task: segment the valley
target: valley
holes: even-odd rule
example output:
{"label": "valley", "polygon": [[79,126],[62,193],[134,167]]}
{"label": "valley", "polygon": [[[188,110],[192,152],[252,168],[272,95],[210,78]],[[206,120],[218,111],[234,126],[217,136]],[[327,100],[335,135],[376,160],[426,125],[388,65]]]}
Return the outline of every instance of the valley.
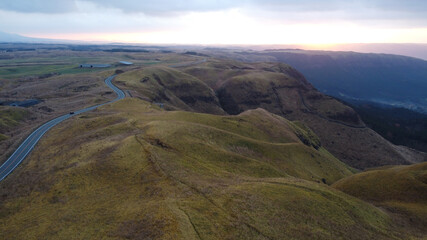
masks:
{"label": "valley", "polygon": [[117,84],[123,88],[132,91],[134,96],[145,96],[155,101],[164,103],[166,109],[172,110],[177,109],[218,114],[238,114],[246,110],[261,108],[289,119],[303,122],[319,136],[324,147],[341,160],[353,167],[360,169],[378,166],[396,164],[407,164],[426,160],[426,154],[407,148],[391,144],[366,126],[355,111],[351,108],[328,96],[321,94],[306,80],[304,76],[288,65],[276,63],[245,63],[232,60],[218,60],[214,58],[205,63],[194,66],[178,68],[158,67],[151,67],[127,72],[117,77]]}
{"label": "valley", "polygon": [[[165,112],[152,105],[138,99],[126,99],[109,106],[101,107],[99,111],[85,114],[73,121],[69,120],[52,130],[23,167],[16,170],[13,178],[8,178],[2,182],[1,237],[14,236],[20,238],[26,236],[57,239],[75,236],[75,229],[79,229],[79,238],[159,238],[163,239],[234,238],[316,238],[327,239],[341,236],[350,240],[355,233],[362,238],[395,239],[404,238],[403,232],[388,214],[362,201],[339,192],[322,183],[323,178],[329,183],[352,174],[352,170],[324,150],[307,146],[301,142],[295,132],[303,131],[284,119],[262,110],[249,111],[237,116],[216,116],[186,112]],[[41,216],[36,220],[27,216]],[[19,228],[24,223],[28,228]]]}
{"label": "valley", "polygon": [[[236,60],[229,51],[205,50],[172,47],[108,46],[39,45],[23,46],[35,50],[10,52],[0,67],[0,101],[5,102],[39,99],[40,103],[28,107],[0,106],[0,146],[3,151],[0,159],[3,163],[27,136],[44,122],[64,114],[73,115],[46,132],[22,164],[0,183],[0,238],[5,239],[343,239],[424,239],[426,235],[426,153],[391,143],[369,127],[352,107],[318,91],[306,77],[292,66],[265,59],[258,61]],[[103,81],[114,74],[112,83],[125,93],[126,97],[113,102],[117,95]],[[105,69],[82,69],[77,66],[88,63],[111,64]],[[50,66],[59,60],[70,69],[63,70]],[[78,109],[99,105],[98,109],[80,113]],[[119,65],[118,61],[132,61],[130,66]],[[36,66],[27,70],[24,65]]]}
{"label": "valley", "polygon": [[248,51],[234,52],[225,52],[222,54],[234,59],[249,61],[265,61],[266,58],[270,61],[285,63],[294,67],[299,71],[321,92],[345,101],[352,101],[371,102],[392,107],[399,107],[409,109],[423,113],[427,113],[426,91],[427,85],[425,78],[427,71],[427,61],[411,57],[388,54],[382,54],[347,52],[321,51],[310,51],[299,49],[268,49],[264,51],[252,52]]}

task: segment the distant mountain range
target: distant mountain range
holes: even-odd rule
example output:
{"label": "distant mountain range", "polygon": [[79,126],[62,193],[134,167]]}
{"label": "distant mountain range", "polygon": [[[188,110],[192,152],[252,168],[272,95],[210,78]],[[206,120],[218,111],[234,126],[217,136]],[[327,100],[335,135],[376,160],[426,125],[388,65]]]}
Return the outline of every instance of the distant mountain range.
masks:
{"label": "distant mountain range", "polygon": [[26,37],[21,35],[8,33],[2,32],[0,32],[0,42],[27,42],[31,43],[40,42],[53,42],[53,40],[49,39],[36,38]]}
{"label": "distant mountain range", "polygon": [[60,39],[36,38],[28,37],[17,34],[2,32],[0,30],[0,43],[45,43],[43,44],[52,43],[63,43],[68,44],[83,43],[86,41],[79,41]]}
{"label": "distant mountain range", "polygon": [[264,45],[253,47],[254,50],[260,51],[268,49],[296,49],[313,50],[336,51],[349,51],[363,53],[382,53],[398,55],[408,56],[422,59],[427,61],[427,43],[345,43],[341,44],[310,45],[296,44],[288,45],[290,44],[280,45]]}
{"label": "distant mountain range", "polygon": [[427,44],[415,43],[389,43],[385,44],[377,43],[371,43],[369,44],[341,44],[329,47],[329,48],[323,50],[344,51],[353,51],[363,53],[385,53],[399,55],[409,56],[419,58],[427,61]]}
{"label": "distant mountain range", "polygon": [[[388,106],[401,107],[424,113],[427,113],[427,61],[417,58],[388,54],[345,52],[292,49],[279,49],[273,50],[241,52],[240,56],[245,55],[244,60],[255,61],[265,61],[266,59],[289,64],[304,74],[315,87],[324,93],[346,101],[367,101]],[[45,43],[82,43],[77,41],[36,38],[27,37],[15,34],[0,32],[0,42]],[[413,50],[417,48],[422,50],[424,45],[420,44],[406,44]],[[376,47],[393,47],[389,44],[377,44]],[[375,45],[361,45],[359,47],[372,47]]]}

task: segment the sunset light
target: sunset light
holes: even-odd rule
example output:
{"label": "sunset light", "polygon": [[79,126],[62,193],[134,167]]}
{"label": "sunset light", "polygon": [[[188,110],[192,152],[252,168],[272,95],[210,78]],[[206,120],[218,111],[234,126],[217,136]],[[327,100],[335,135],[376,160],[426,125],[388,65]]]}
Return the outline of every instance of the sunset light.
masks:
{"label": "sunset light", "polygon": [[[32,37],[89,41],[135,43],[187,44],[305,44],[370,43],[427,43],[427,29],[415,15],[410,17],[393,11],[397,17],[391,18],[391,12],[382,12],[363,5],[357,6],[361,13],[354,13],[351,5],[340,5],[321,8],[315,5],[307,9],[301,9],[293,5],[280,4],[262,5],[255,2],[238,6],[233,5],[215,6],[209,4],[187,9],[183,5],[172,8],[157,9],[156,4],[146,5],[147,9],[155,8],[155,12],[148,13],[142,8],[126,8],[127,5],[105,4],[95,1],[75,1],[74,8],[61,14],[38,12],[34,9],[31,20],[19,11],[12,11],[0,10],[0,29]],[[38,25],[37,29],[30,27],[33,23]],[[8,19],[17,19],[8,23]]]}
{"label": "sunset light", "polygon": [[78,0],[0,0],[0,239],[25,240],[29,239],[184,240],[241,240],[278,239],[312,240],[427,239],[427,111],[427,0]]}
{"label": "sunset light", "polygon": [[388,28],[368,27],[348,22],[338,22],[318,23],[312,22],[302,23],[273,21],[265,22],[250,17],[237,10],[222,11],[201,13],[191,13],[174,19],[174,27],[158,30],[115,32],[67,33],[32,34],[28,36],[48,38],[92,41],[134,43],[186,44],[247,44],[251,45],[262,44],[301,44],[306,45],[348,43],[374,43],[379,42],[386,43],[427,42],[427,28]]}

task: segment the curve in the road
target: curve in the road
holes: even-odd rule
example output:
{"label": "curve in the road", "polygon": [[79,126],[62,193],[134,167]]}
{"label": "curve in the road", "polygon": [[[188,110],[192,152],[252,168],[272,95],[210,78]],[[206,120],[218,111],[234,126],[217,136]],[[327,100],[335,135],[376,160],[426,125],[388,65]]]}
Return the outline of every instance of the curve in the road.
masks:
{"label": "curve in the road", "polygon": [[61,122],[75,115],[90,111],[99,107],[125,98],[124,92],[112,84],[112,80],[114,79],[115,75],[105,78],[105,83],[118,95],[114,100],[101,104],[79,110],[72,113],[61,116],[54,119],[44,124],[31,133],[23,142],[17,149],[0,167],[0,182],[9,175],[25,158],[33,149],[38,142],[45,133],[50,129]]}

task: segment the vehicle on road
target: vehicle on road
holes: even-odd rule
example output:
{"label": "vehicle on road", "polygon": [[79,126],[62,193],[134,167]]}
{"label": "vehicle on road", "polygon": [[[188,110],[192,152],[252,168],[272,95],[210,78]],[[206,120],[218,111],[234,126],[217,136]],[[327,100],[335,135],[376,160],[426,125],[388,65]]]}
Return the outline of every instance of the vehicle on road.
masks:
{"label": "vehicle on road", "polygon": [[99,107],[125,98],[125,93],[111,83],[115,75],[113,75],[105,79],[105,83],[117,94],[117,98],[108,102],[89,107],[79,110],[75,112],[72,111],[67,114],[57,117],[42,125],[30,134],[21,144],[15,151],[0,167],[0,181],[7,177],[25,158],[33,149],[38,142],[47,131],[56,125],[67,119],[71,118],[72,116],[93,110]]}

